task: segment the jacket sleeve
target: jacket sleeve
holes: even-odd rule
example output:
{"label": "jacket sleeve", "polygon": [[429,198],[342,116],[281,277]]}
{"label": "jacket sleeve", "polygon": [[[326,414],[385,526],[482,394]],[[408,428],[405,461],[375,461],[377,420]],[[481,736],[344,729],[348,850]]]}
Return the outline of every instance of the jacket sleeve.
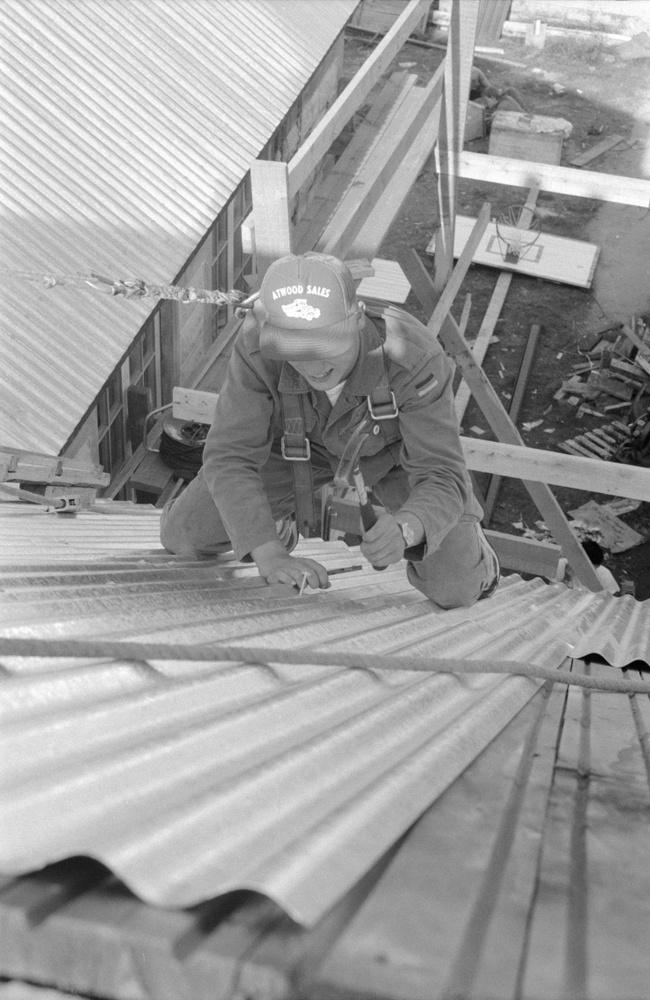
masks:
{"label": "jacket sleeve", "polygon": [[419,369],[401,383],[398,393],[400,430],[402,438],[401,463],[408,476],[410,494],[398,513],[411,513],[418,517],[425,529],[425,547],[423,555],[438,548],[447,532],[459,522],[464,513],[471,513],[481,518],[482,512],[474,497],[462,449],[452,393],[453,365],[440,348],[433,352]]}
{"label": "jacket sleeve", "polygon": [[274,520],[261,477],[261,470],[268,460],[273,439],[274,394],[271,380],[250,338],[240,335],[235,342],[226,377],[217,402],[214,420],[207,437],[203,457],[203,474],[232,544],[235,555],[240,559],[257,546],[277,537]]}

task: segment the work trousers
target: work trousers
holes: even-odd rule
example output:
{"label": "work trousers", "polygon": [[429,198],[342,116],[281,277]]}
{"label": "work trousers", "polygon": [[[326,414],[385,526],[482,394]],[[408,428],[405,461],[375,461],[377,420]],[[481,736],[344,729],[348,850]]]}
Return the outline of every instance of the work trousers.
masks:
{"label": "work trousers", "polygon": [[[407,561],[407,576],[410,583],[440,608],[447,609],[472,605],[491,584],[495,575],[495,560],[480,527],[481,508],[474,499],[470,512],[463,515],[458,523],[439,539],[428,540],[428,550],[424,559]],[[199,557],[213,556],[231,550],[231,543],[201,471],[179,496],[171,500],[161,512],[161,542],[170,553]],[[260,471],[273,516],[278,520],[294,512],[295,505],[291,465],[278,454],[272,452],[269,463]],[[390,513],[396,513],[407,500],[409,493],[407,477],[401,468],[393,466],[376,482],[366,482],[378,502]],[[320,449],[312,449],[312,464],[315,502],[320,505],[320,489],[332,481],[332,467],[325,454],[319,454]]]}

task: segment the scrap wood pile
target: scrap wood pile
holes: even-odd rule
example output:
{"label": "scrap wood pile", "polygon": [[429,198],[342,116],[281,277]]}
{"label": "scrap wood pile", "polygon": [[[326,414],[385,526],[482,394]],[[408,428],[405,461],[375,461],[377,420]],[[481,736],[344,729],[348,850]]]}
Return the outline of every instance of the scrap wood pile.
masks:
{"label": "scrap wood pile", "polygon": [[559,444],[568,453],[631,464],[650,466],[650,328],[643,319],[636,319],[631,326],[621,324],[599,333],[595,342],[584,352],[585,360],[573,366],[573,373],[555,394],[554,400],[576,407],[576,415],[598,418],[601,424]]}

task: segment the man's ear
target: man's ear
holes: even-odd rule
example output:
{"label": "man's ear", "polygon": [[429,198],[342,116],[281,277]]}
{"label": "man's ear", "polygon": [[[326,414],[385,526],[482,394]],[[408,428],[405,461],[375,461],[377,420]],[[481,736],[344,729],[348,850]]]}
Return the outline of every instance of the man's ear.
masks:
{"label": "man's ear", "polygon": [[357,313],[358,321],[358,325],[357,327],[360,332],[364,329],[365,325],[366,315],[365,317],[366,308],[365,304],[362,300],[358,300],[358,309]]}

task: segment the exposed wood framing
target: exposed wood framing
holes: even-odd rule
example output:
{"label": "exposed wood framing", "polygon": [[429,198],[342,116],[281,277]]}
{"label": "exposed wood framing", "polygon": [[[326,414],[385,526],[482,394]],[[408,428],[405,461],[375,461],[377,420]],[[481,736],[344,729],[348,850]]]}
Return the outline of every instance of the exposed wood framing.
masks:
{"label": "exposed wood framing", "polygon": [[335,215],[329,222],[317,243],[317,250],[345,258],[372,210],[379,203],[388,182],[399,170],[405,150],[409,148],[425,126],[426,121],[440,96],[442,88],[442,65],[424,88],[413,88],[399,107],[390,124],[373,147],[354,178],[354,182],[338,204]]}
{"label": "exposed wood framing", "polygon": [[382,40],[294,156],[289,163],[289,194],[292,199],[315,170],[336,138],[379,80],[420,20],[428,7],[428,0],[410,0],[388,34]]}
{"label": "exposed wood framing", "polygon": [[[438,330],[441,315],[434,315],[428,325],[434,335],[438,335],[447,353],[454,358],[493,431],[502,442],[523,446],[523,440],[506,412],[500,399],[480,366],[476,364],[468,345],[462,336],[452,315],[448,311]],[[602,586],[582,548],[569,526],[567,519],[546,483],[524,480],[524,484],[550,530],[582,583],[591,590],[600,591]],[[417,294],[415,283],[408,268],[409,262],[407,258],[401,263]],[[424,276],[418,269],[417,277],[419,288],[425,284]],[[429,302],[435,294],[431,285],[429,292]],[[517,472],[516,478],[523,478],[522,472]],[[419,259],[414,252],[410,260]]]}
{"label": "exposed wood framing", "polygon": [[413,185],[433,151],[438,133],[441,103],[439,99],[433,105],[421,131],[409,149],[402,151],[402,158],[398,169],[392,177],[388,179],[380,200],[375,206],[350,247],[350,253],[354,255],[373,257],[379,253],[382,242]]}
{"label": "exposed wood framing", "polygon": [[330,167],[320,183],[310,191],[309,201],[294,231],[294,242],[295,252],[300,253],[313,249],[334,212],[334,207],[342,192],[346,191],[353,183],[356,173],[367,158],[370,150],[386,130],[387,124],[403,102],[407,94],[417,84],[417,76],[402,71],[392,74],[386,82],[380,87],[376,96],[369,105],[365,114],[354,128],[354,133],[336,162]]}
{"label": "exposed wood framing", "polygon": [[612,175],[549,164],[535,163],[523,160],[464,151],[459,158],[459,175],[463,178],[482,182],[524,187],[538,186],[542,190],[558,194],[590,198],[612,203],[638,206],[647,209],[650,205],[650,180]]}
{"label": "exposed wood framing", "polygon": [[288,194],[288,174],[287,165],[282,162],[256,160],[250,165],[253,209],[255,221],[255,252],[257,281],[259,282],[270,263],[283,254],[290,253],[292,249],[292,232]]}

